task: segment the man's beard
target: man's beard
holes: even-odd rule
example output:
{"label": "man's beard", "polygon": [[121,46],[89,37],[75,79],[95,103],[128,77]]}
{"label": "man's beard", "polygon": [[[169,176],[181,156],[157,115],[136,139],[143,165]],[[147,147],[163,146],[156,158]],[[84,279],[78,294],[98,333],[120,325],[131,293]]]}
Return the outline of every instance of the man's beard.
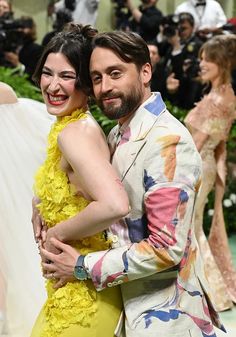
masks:
{"label": "man's beard", "polygon": [[[101,108],[104,115],[106,116],[111,120],[117,120],[121,118],[129,115],[132,113],[141,105],[143,96],[140,88],[134,87],[136,88],[131,88],[127,94],[125,96],[125,94],[121,92],[113,93],[102,94],[97,100],[97,105]],[[113,98],[116,97],[120,99],[121,100],[121,104],[117,106],[117,105],[110,104],[105,107],[103,103],[103,99],[106,98]]]}

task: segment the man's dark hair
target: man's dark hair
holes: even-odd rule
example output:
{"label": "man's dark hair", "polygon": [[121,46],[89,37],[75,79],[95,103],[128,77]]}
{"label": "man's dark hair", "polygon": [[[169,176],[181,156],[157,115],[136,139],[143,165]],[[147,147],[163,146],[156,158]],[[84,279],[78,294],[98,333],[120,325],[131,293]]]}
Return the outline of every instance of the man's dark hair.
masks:
{"label": "man's dark hair", "polygon": [[107,32],[101,33],[96,35],[92,43],[93,48],[100,47],[109,49],[113,51],[119,58],[128,63],[134,63],[139,71],[145,63],[151,63],[149,51],[146,43],[138,34],[130,32],[118,31],[114,31],[112,32]]}
{"label": "man's dark hair", "polygon": [[187,21],[193,28],[195,23],[193,15],[191,13],[185,12],[183,12],[179,14],[179,22],[180,24],[186,21]]}
{"label": "man's dark hair", "polygon": [[91,51],[91,42],[93,37],[97,34],[97,30],[89,25],[84,26],[80,24],[71,23],[66,26],[64,30],[53,37],[46,46],[38,63],[35,71],[33,76],[33,80],[39,85],[43,67],[49,54],[52,53],[61,53],[67,58],[68,62],[72,65],[76,72],[76,88],[82,90],[86,93],[89,93],[90,80],[89,77],[89,62]]}

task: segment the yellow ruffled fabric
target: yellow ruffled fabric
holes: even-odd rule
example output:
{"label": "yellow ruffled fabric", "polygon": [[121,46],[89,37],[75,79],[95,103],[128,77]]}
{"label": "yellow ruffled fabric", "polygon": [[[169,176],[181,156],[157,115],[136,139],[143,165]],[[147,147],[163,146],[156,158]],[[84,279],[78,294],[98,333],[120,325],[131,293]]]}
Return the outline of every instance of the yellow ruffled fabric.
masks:
{"label": "yellow ruffled fabric", "polygon": [[[87,114],[84,110],[78,109],[68,116],[60,117],[55,122],[48,136],[48,143],[47,156],[45,162],[39,169],[35,178],[35,194],[39,197],[41,201],[38,207],[41,215],[49,228],[60,222],[74,216],[88,205],[88,200],[78,196],[75,189],[70,183],[66,174],[60,167],[61,153],[58,147],[57,142],[58,134],[70,123],[86,118]],[[53,283],[56,282],[51,280],[47,282],[47,288],[48,298],[43,309],[46,322],[42,330],[41,337],[58,337],[62,331],[72,324],[79,324],[83,326],[89,326],[90,323],[96,310],[96,290],[91,286],[91,282],[70,282],[58,290],[53,289]],[[109,244],[105,239],[102,232],[91,237],[79,241],[73,242],[73,246],[77,248],[83,255],[95,251],[109,249]]]}

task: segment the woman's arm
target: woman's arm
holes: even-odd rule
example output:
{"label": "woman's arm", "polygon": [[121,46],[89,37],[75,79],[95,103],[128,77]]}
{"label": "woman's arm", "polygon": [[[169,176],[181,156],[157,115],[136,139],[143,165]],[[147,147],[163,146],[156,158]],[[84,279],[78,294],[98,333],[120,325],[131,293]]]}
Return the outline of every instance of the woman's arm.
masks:
{"label": "woman's arm", "polygon": [[16,103],[17,101],[17,97],[13,89],[8,85],[2,82],[0,82],[0,104],[9,104]]}
{"label": "woman's arm", "polygon": [[200,131],[195,129],[193,133],[192,134],[193,139],[198,151],[200,152],[203,146],[207,140],[209,136],[206,134]]}
{"label": "woman's arm", "polygon": [[98,126],[90,118],[76,123],[71,124],[61,132],[58,139],[58,143],[64,157],[72,169],[77,178],[78,184],[82,189],[86,198],[90,201],[89,205],[75,216],[58,224],[48,231],[47,237],[54,237],[64,242],[90,236],[107,228],[114,222],[126,215],[129,211],[129,204],[128,197],[123,186],[109,160],[109,150],[104,138]]}

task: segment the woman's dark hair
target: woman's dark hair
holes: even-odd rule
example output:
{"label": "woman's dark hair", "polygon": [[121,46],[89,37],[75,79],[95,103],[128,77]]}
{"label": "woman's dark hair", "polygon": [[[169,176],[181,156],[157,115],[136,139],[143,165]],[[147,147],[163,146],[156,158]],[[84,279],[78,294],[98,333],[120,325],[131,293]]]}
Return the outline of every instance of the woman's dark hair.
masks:
{"label": "woman's dark hair", "polygon": [[106,48],[112,50],[119,58],[128,63],[134,63],[139,71],[145,63],[151,63],[149,50],[146,43],[138,34],[130,32],[118,31],[112,32],[106,32],[98,34],[94,39],[92,44],[93,48],[98,47]]}
{"label": "woman's dark hair", "polygon": [[75,87],[82,90],[87,94],[89,93],[89,86],[90,82],[89,73],[89,62],[91,51],[91,42],[93,38],[97,33],[97,30],[89,25],[84,26],[80,24],[69,23],[65,27],[63,31],[56,34],[49,42],[46,46],[36,67],[33,77],[33,79],[37,85],[39,85],[43,67],[49,54],[52,53],[62,53],[66,57],[68,61],[76,71],[76,78],[77,76]]}

